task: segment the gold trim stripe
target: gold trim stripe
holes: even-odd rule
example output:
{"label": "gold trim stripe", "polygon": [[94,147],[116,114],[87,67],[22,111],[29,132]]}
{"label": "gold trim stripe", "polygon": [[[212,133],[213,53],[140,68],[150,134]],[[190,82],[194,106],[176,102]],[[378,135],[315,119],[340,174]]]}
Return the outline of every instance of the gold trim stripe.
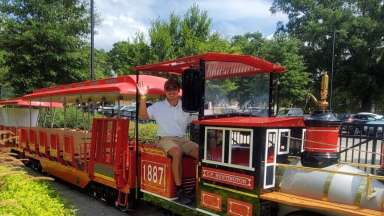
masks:
{"label": "gold trim stripe", "polygon": [[114,183],[115,179],[101,174],[95,172],[94,175],[95,176],[101,178],[105,180],[112,181],[113,181]]}
{"label": "gold trim stripe", "polygon": [[[323,190],[323,196],[322,200],[327,201],[328,201],[328,195],[331,183],[333,178],[336,174],[337,173],[329,173],[326,178],[325,181],[324,187]],[[339,164],[337,165],[332,169],[330,170],[335,171],[336,171],[340,169],[343,166]]]}
{"label": "gold trim stripe", "polygon": [[212,187],[218,189],[224,190],[235,193],[239,194],[244,195],[255,198],[259,198],[259,196],[254,194],[249,193],[228,188],[217,185],[212,184],[208,183],[203,183],[204,186]]}
{"label": "gold trim stripe", "polygon": [[354,204],[358,206],[360,206],[362,196],[363,196],[364,189],[368,186],[367,183],[367,178],[363,178],[361,184],[359,186],[357,191],[356,192],[354,200]]}

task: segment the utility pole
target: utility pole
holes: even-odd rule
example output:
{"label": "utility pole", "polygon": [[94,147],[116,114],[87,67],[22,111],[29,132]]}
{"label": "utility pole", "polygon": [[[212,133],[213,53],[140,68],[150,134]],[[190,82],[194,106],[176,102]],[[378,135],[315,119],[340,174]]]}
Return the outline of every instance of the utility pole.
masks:
{"label": "utility pole", "polygon": [[91,56],[90,62],[91,60],[90,69],[90,79],[93,80],[95,79],[95,70],[94,72],[95,67],[94,60],[95,60],[94,51],[94,0],[91,0],[90,4],[91,22]]}

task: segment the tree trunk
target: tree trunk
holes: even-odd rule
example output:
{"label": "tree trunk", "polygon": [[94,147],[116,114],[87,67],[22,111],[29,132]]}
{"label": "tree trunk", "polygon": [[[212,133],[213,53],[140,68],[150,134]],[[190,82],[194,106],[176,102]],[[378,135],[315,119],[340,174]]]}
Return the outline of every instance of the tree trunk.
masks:
{"label": "tree trunk", "polygon": [[371,94],[368,94],[364,95],[361,99],[361,107],[360,111],[369,112],[373,110],[371,109],[374,109],[372,101],[372,96]]}

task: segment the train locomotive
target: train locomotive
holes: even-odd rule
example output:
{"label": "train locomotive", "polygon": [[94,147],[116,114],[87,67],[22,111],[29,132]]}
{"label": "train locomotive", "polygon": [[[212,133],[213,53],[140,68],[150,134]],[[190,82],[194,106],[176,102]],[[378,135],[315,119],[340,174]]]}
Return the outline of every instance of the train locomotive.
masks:
{"label": "train locomotive", "polygon": [[[253,56],[218,53],[207,53],[158,63],[133,67],[137,74],[108,79],[76,83],[37,90],[22,99],[32,102],[63,103],[64,109],[71,104],[91,107],[100,102],[113,101],[119,106],[122,101],[137,100],[136,84],[140,81],[145,82],[153,99],[162,95],[165,79],[153,75],[168,73],[180,76],[182,81],[182,108],[196,117],[189,130],[189,138],[199,144],[199,160],[183,157],[183,187],[195,197],[195,202],[188,205],[177,202],[171,168],[171,159],[154,143],[143,143],[140,137],[140,125],[136,114],[135,122],[120,116],[119,110],[116,117],[94,117],[90,130],[40,127],[37,122],[29,121],[29,127],[13,125],[18,138],[13,151],[26,158],[40,170],[86,190],[93,196],[111,201],[120,208],[134,208],[139,199],[153,203],[180,215],[361,215],[383,215],[384,205],[384,187],[380,180],[384,177],[367,174],[350,166],[337,164],[339,123],[336,119],[328,118],[330,113],[324,112],[305,121],[303,117],[274,117],[274,106],[277,94],[274,90],[276,78],[286,70],[281,66]],[[289,156],[294,146],[304,153],[301,161],[294,161]],[[129,135],[128,130],[134,126],[134,136]],[[3,126],[9,122],[2,121]]]}

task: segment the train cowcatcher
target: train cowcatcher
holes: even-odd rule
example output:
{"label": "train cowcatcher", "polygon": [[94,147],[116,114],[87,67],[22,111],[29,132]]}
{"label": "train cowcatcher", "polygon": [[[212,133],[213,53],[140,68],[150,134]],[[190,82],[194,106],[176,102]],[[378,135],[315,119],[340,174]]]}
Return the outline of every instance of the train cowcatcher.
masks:
{"label": "train cowcatcher", "polygon": [[[0,119],[0,129],[9,128],[16,134],[17,140],[13,145],[13,151],[28,159],[34,168],[84,189],[93,196],[110,201],[120,208],[135,208],[137,201],[144,200],[180,215],[288,215],[292,216],[307,215],[383,215],[384,205],[384,185],[379,181],[384,177],[367,174],[355,168],[337,163],[338,122],[334,119],[323,119],[330,113],[323,113],[306,120],[302,117],[277,117],[274,110],[278,95],[274,88],[278,76],[285,71],[284,67],[253,56],[218,53],[207,53],[158,63],[132,67],[137,75],[127,75],[114,78],[61,85],[37,90],[22,97],[30,111]],[[171,168],[171,160],[156,144],[156,140],[151,144],[143,143],[140,137],[140,124],[137,114],[130,119],[122,116],[118,108],[115,117],[93,116],[98,105],[106,103],[120,105],[128,101],[138,101],[137,83],[143,81],[149,88],[149,97],[154,100],[164,94],[163,86],[166,79],[157,76],[165,73],[181,77],[182,84],[182,103],[184,111],[189,112],[195,119],[189,129],[189,138],[199,144],[199,160],[183,157],[183,186],[194,198],[194,202],[187,205],[177,202]],[[52,103],[61,104],[65,112],[71,106],[84,111],[80,119],[85,120],[84,113],[93,119],[90,128],[85,127],[74,129],[42,126],[38,114],[38,109],[32,109],[37,102],[51,104],[50,108],[55,109]],[[289,157],[291,149],[298,146],[305,158],[300,161]],[[15,112],[15,103],[13,108],[0,109],[4,113]],[[14,119],[29,119],[22,124]],[[1,105],[7,105],[7,101],[0,101]],[[133,135],[127,132],[134,127]]]}

